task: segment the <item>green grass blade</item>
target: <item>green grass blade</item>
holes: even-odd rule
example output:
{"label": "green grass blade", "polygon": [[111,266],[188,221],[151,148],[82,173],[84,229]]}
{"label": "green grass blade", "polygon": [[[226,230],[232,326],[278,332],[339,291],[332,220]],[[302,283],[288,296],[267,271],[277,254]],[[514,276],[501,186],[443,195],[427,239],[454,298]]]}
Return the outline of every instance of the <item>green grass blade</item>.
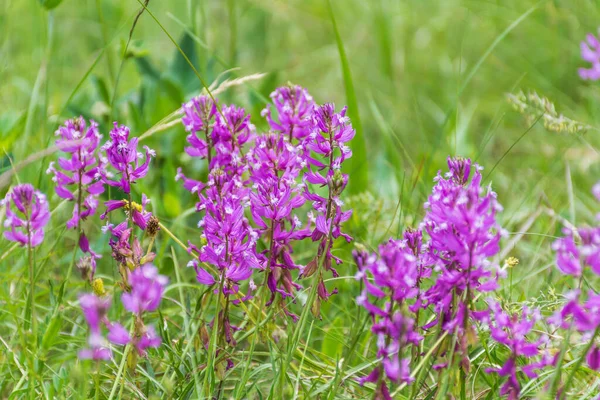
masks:
{"label": "green grass blade", "polygon": [[330,0],[327,0],[330,18],[333,28],[340,57],[348,108],[348,115],[356,132],[356,134],[352,142],[353,156],[348,161],[348,167],[351,177],[349,180],[349,190],[351,194],[359,193],[367,188],[369,183],[368,176],[368,168],[366,144],[363,136],[363,132],[359,113],[359,109],[353,82],[349,63],[346,54],[341,36],[339,32],[334,13]]}

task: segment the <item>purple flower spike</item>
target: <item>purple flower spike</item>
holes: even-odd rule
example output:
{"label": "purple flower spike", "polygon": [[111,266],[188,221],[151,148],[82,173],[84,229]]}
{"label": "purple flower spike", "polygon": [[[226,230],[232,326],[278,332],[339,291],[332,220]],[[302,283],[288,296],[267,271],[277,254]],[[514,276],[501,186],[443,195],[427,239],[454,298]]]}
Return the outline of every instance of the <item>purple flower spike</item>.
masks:
{"label": "purple flower spike", "polygon": [[[217,109],[211,98],[207,96],[198,96],[183,105],[182,109],[185,114],[182,121],[186,131],[191,133],[186,137],[190,146],[185,148],[186,153],[193,157],[208,158],[213,147],[213,136],[211,138],[212,126]],[[199,137],[198,133],[202,133]]]}
{"label": "purple flower spike", "polygon": [[[404,240],[390,240],[379,247],[379,256],[361,251],[354,251],[353,255],[359,270],[355,278],[363,281],[364,289],[362,293],[357,299],[357,304],[365,308],[373,318],[372,333],[377,336],[378,357],[382,358],[381,364],[368,376],[360,380],[361,384],[366,381],[379,383],[377,389],[382,395],[388,391],[386,380],[378,378],[382,375],[392,383],[411,383],[413,379],[410,374],[411,346],[418,346],[423,337],[415,330],[415,321],[408,311],[419,304],[419,286],[422,273],[421,234],[414,231],[406,231]],[[382,306],[377,306],[369,297],[379,301]]]}
{"label": "purple flower spike", "polygon": [[14,187],[7,193],[5,198],[0,202],[0,206],[5,207],[6,213],[4,237],[8,240],[19,243],[22,246],[27,246],[36,247],[42,243],[44,236],[44,227],[48,223],[50,216],[49,208],[45,195],[36,189],[30,184],[21,184]]}
{"label": "purple flower spike", "polygon": [[[430,239],[427,245],[429,256],[439,274],[434,284],[423,296],[426,305],[433,305],[437,315],[441,316],[441,320],[437,321],[447,332],[457,329],[462,336],[467,319],[472,314],[469,308],[470,300],[463,301],[465,291],[472,296],[478,292],[488,292],[495,289],[497,285],[498,268],[487,259],[499,253],[499,241],[503,232],[496,220],[496,213],[502,209],[496,200],[496,194],[489,188],[482,187],[480,167],[469,160],[458,158],[448,158],[449,172],[442,176],[439,172],[435,179],[437,183],[425,206],[427,211],[422,224]],[[452,306],[452,298],[459,299],[456,307]]]}
{"label": "purple flower spike", "polygon": [[129,274],[129,282],[131,286],[131,292],[122,294],[122,301],[125,309],[135,314],[141,315],[143,312],[156,310],[161,302],[164,289],[169,280],[164,276],[159,274],[157,268],[151,265],[147,264],[136,269]]}
{"label": "purple flower spike", "polygon": [[[104,192],[104,183],[101,178],[106,174],[106,162],[98,156],[99,143],[102,136],[99,134],[97,123],[90,121],[89,128],[83,118],[79,117],[65,122],[55,133],[60,138],[55,142],[60,149],[69,155],[69,159],[60,157],[56,164],[52,161],[46,173],[53,174],[52,180],[56,183],[56,192],[60,197],[68,200],[75,201],[72,218],[67,222],[67,228],[72,229],[78,226],[79,222],[94,214],[98,205],[98,196]],[[81,211],[79,207],[74,192],[81,188]]]}
{"label": "purple flower spike", "polygon": [[[102,146],[102,150],[105,151],[108,163],[117,171],[120,176],[120,180],[113,180],[108,173],[104,175],[104,182],[112,186],[119,187],[123,192],[127,194],[131,192],[131,185],[137,180],[143,178],[147,174],[151,157],[155,156],[155,151],[144,145],[145,155],[137,150],[138,144],[138,138],[136,137],[129,139],[130,129],[123,125],[119,125],[115,121],[113,130],[110,131],[110,139]],[[140,162],[141,158],[145,161]]]}
{"label": "purple flower spike", "polygon": [[277,121],[273,118],[270,106],[263,110],[262,115],[267,118],[270,126],[273,130],[281,133],[291,143],[292,139],[301,140],[310,134],[312,127],[312,118],[315,106],[313,99],[306,89],[296,85],[277,88],[270,96],[277,112]]}
{"label": "purple flower spike", "polygon": [[251,160],[250,180],[252,181],[254,190],[250,193],[250,207],[253,219],[261,235],[271,237],[269,247],[260,259],[261,267],[268,275],[267,280],[272,296],[267,305],[271,305],[277,292],[284,297],[290,297],[299,286],[292,281],[290,270],[300,268],[294,262],[291,255],[293,241],[308,236],[301,230],[302,224],[297,216],[292,213],[303,205],[305,201],[303,194],[303,184],[296,181],[305,163],[299,148],[291,145],[283,134],[267,134],[257,137],[255,145],[248,156]]}
{"label": "purple flower spike", "polygon": [[[355,132],[346,113],[346,106],[339,113],[335,113],[335,108],[333,104],[328,103],[322,106],[315,108],[313,116],[313,129],[302,145],[305,151],[308,170],[303,177],[306,184],[304,196],[306,200],[312,202],[313,208],[317,213],[317,217],[309,218],[316,226],[308,235],[314,241],[319,242],[317,258],[303,270],[303,276],[309,276],[315,272],[317,261],[323,258],[323,265],[326,271],[331,271],[334,277],[339,276],[331,264],[334,259],[337,264],[341,263],[341,259],[334,257],[331,252],[333,240],[342,237],[349,242],[353,239],[341,231],[341,224],[349,219],[352,214],[352,210],[342,211],[343,202],[340,197],[348,182],[348,175],[341,173],[341,164],[353,154],[346,144],[354,137]],[[308,189],[309,184],[328,187],[328,196],[324,197]],[[325,290],[319,293],[319,300],[327,300],[330,294]]]}
{"label": "purple flower spike", "polygon": [[600,42],[597,37],[591,34],[586,34],[586,40],[581,42],[581,58],[592,65],[588,68],[579,68],[578,72],[581,79],[595,81],[600,79]]}
{"label": "purple flower spike", "polygon": [[[517,372],[521,371],[531,379],[537,376],[536,370],[551,364],[552,357],[547,354],[542,354],[540,349],[547,341],[547,337],[541,337],[536,341],[531,341],[532,332],[536,324],[541,318],[539,310],[532,310],[524,308],[521,315],[510,315],[505,312],[498,303],[491,299],[487,301],[490,308],[489,325],[492,339],[510,349],[510,356],[501,368],[490,368],[485,371],[489,373],[496,373],[501,376],[508,378],[501,388],[500,394],[505,395],[512,400],[518,400],[520,392],[520,386],[517,376]],[[541,361],[531,362],[527,364],[517,363],[517,358],[528,359],[542,355]]]}

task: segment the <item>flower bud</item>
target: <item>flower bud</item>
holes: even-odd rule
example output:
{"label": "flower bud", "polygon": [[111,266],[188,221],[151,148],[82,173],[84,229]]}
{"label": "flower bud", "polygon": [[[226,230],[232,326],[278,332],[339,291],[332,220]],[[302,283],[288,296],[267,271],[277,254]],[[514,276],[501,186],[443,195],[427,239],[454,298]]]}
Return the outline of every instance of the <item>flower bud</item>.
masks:
{"label": "flower bud", "polygon": [[316,259],[313,259],[307,264],[302,272],[302,276],[303,278],[307,278],[313,275],[316,271],[318,266],[317,263]]}

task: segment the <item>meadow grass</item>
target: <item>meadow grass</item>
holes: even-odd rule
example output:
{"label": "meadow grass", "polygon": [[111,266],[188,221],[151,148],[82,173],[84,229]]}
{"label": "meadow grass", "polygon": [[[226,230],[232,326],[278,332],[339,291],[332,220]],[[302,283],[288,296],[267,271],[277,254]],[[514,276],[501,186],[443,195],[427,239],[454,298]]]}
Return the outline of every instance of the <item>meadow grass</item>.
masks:
{"label": "meadow grass", "polygon": [[[367,313],[354,303],[361,290],[351,252],[355,244],[337,244],[333,253],[344,260],[339,277],[327,280],[340,291],[323,305],[320,320],[305,312],[301,329],[268,320],[269,312],[251,306],[245,328],[236,334],[240,346],[233,356],[235,365],[223,381],[218,363],[203,351],[200,336],[221,303],[207,304],[206,288],[196,283],[193,271],[183,267],[190,259],[183,244],[199,235],[193,214],[195,198],[174,181],[177,166],[184,165],[199,177],[207,175],[204,166],[183,153],[185,133],[174,112],[205,87],[260,73],[266,75],[242,80],[216,95],[223,102],[237,102],[257,117],[274,88],[290,82],[306,87],[317,101],[347,104],[357,135],[352,144],[354,156],[346,171],[351,176],[345,202],[356,211],[346,227],[358,244],[374,251],[380,242],[418,224],[424,214],[423,205],[448,155],[469,157],[484,167],[484,182],[492,184],[504,209],[498,221],[510,233],[502,242],[498,262],[512,255],[521,261],[496,293],[508,309],[519,310],[525,305],[537,306],[548,316],[564,302],[563,294],[576,284],[556,271],[551,244],[564,226],[592,224],[599,207],[590,190],[599,175],[598,139],[600,92],[597,85],[579,80],[579,42],[598,27],[599,7],[590,0],[555,1],[491,0],[404,1],[312,0],[149,1],[147,13],[139,1],[64,1],[50,11],[38,1],[4,0],[0,5],[0,170],[2,196],[10,184],[28,181],[49,195],[52,217],[44,244],[35,250],[34,296],[29,299],[27,251],[0,238],[0,397],[5,398],[208,398],[218,390],[224,398],[314,398],[333,399],[372,398],[373,386],[360,386],[356,379],[367,374],[377,361]],[[72,271],[78,236],[63,227],[70,214],[44,173],[54,155],[51,149],[56,128],[67,118],[81,115],[98,121],[104,133],[117,119],[159,153],[147,178],[136,186],[135,193],[147,193],[164,228],[156,242],[156,267],[171,279],[161,308],[151,315],[164,344],[129,372],[120,348],[115,348],[113,361],[102,364],[77,361],[77,351],[85,345],[87,330],[76,296],[90,288]],[[483,335],[472,351],[470,385],[456,397],[495,399],[503,379],[483,371],[505,359],[506,351]],[[506,98],[507,93],[535,91],[555,104],[558,112],[589,127],[585,132],[552,131],[544,127],[542,115],[518,113]],[[85,223],[94,247],[103,253],[97,272],[111,291],[119,277],[97,217]],[[434,398],[439,383],[427,360],[415,370],[420,382],[395,391],[395,399]],[[579,365],[568,395],[578,399],[595,398],[600,391],[598,373]],[[533,399],[552,378],[552,371],[544,371],[538,379],[524,381],[522,397]],[[32,336],[20,331],[29,300],[33,303],[37,327]],[[566,350],[563,365],[566,376],[576,365],[582,343]],[[294,306],[298,311],[311,294],[308,278]],[[311,259],[316,248],[306,245],[296,254],[302,264]],[[585,275],[583,287],[597,292],[598,277]],[[110,316],[123,313],[116,289]]]}

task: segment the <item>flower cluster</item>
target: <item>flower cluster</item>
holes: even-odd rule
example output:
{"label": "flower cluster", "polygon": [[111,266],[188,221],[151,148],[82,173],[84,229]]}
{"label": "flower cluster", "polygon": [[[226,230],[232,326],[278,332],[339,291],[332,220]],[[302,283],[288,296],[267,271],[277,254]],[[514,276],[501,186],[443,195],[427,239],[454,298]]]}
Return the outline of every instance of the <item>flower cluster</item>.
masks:
{"label": "flower cluster", "polygon": [[103,325],[109,328],[112,326],[106,315],[110,307],[110,298],[106,297],[99,297],[93,294],[84,294],[79,297],[79,303],[90,330],[88,341],[89,348],[80,350],[79,354],[79,358],[83,359],[104,360],[109,360],[112,354],[105,339],[102,334],[101,329]]}
{"label": "flower cluster", "polygon": [[[582,275],[585,266],[589,266],[594,273],[600,275],[600,228],[596,227],[586,227],[578,229],[575,233],[572,229],[563,229],[565,236],[556,240],[552,246],[557,255],[556,264],[560,271],[564,274],[578,277]],[[580,240],[580,244],[576,244],[575,239],[576,234]]]}
{"label": "flower cluster", "polygon": [[[204,211],[204,215],[199,222],[199,226],[205,230],[201,238],[207,242],[200,249],[192,245],[192,250],[198,252],[200,261],[217,267],[222,276],[223,294],[235,294],[238,290],[238,282],[247,280],[251,276],[254,268],[258,268],[259,264],[255,252],[255,246],[258,235],[252,228],[244,214],[244,210],[248,203],[248,190],[242,186],[238,176],[231,177],[221,169],[214,169],[209,175],[209,179],[205,193],[199,194],[200,200],[197,206],[198,211]],[[211,285],[216,281],[195,259],[192,264],[196,270],[199,283]]]}
{"label": "flower cluster", "polygon": [[498,343],[505,346],[510,352],[510,356],[500,368],[490,368],[485,371],[489,373],[496,373],[500,376],[508,378],[501,388],[500,395],[507,395],[509,400],[517,400],[520,396],[520,386],[516,373],[520,371],[530,378],[537,377],[536,369],[542,368],[551,362],[551,357],[544,353],[541,361],[524,364],[518,361],[518,357],[529,359],[542,354],[540,348],[547,343],[548,338],[543,336],[534,341],[527,337],[532,335],[536,323],[541,320],[541,315],[538,309],[531,310],[525,307],[520,315],[516,314],[509,314],[503,310],[499,303],[489,298],[488,303],[490,313],[484,318],[488,324],[492,339]]}
{"label": "flower cluster", "polygon": [[281,133],[291,144],[294,139],[301,141],[311,133],[313,126],[313,115],[315,104],[312,97],[307,90],[297,85],[289,85],[278,88],[270,95],[277,113],[277,121],[273,118],[271,105],[267,106],[262,112],[262,116],[267,118],[268,123],[272,130]]}
{"label": "flower cluster", "polygon": [[[370,382],[378,384],[376,398],[391,399],[388,386],[382,374],[392,383],[410,383],[414,380],[410,373],[411,346],[417,346],[423,338],[416,330],[413,312],[417,310],[419,305],[417,301],[422,268],[420,262],[421,236],[413,231],[407,231],[401,240],[390,240],[379,247],[379,256],[361,251],[354,251],[354,257],[359,270],[356,277],[364,283],[364,290],[357,299],[357,303],[366,309],[373,318],[372,332],[377,338],[377,355],[383,361],[369,375],[361,379],[360,383]],[[385,301],[382,307],[370,302],[369,297],[379,301]]]}
{"label": "flower cluster", "polygon": [[581,42],[581,56],[583,60],[591,64],[591,68],[579,68],[578,72],[581,79],[596,81],[600,79],[600,42],[597,37],[592,34],[587,34],[586,40]]}
{"label": "flower cluster", "polygon": [[6,213],[4,237],[8,240],[19,243],[21,246],[36,247],[42,243],[44,236],[44,228],[50,218],[50,214],[46,196],[42,193],[34,188],[31,184],[19,184],[11,189],[0,203],[0,206],[5,207]]}
{"label": "flower cluster", "polygon": [[[56,131],[56,135],[61,137],[55,142],[61,150],[70,155],[69,159],[61,157],[57,160],[58,169],[55,165],[52,161],[46,173],[54,175],[52,179],[56,184],[55,192],[62,198],[73,201],[79,198],[75,205],[72,218],[66,223],[69,229],[75,228],[81,221],[94,214],[98,205],[98,196],[104,192],[104,183],[101,178],[105,173],[105,162],[101,160],[97,152],[101,136],[98,131],[98,124],[91,120],[89,127],[83,118],[79,117],[68,121]],[[68,189],[72,185],[76,193]]]}
{"label": "flower cluster", "polygon": [[152,325],[145,325],[142,318],[145,312],[151,312],[156,310],[160,304],[168,279],[164,276],[159,274],[157,268],[150,264],[146,264],[132,271],[129,275],[129,282],[131,286],[131,291],[123,293],[121,298],[124,308],[133,314],[135,319],[133,333],[131,336],[124,327],[117,323],[112,324],[108,338],[113,343],[119,345],[125,345],[130,344],[136,348],[138,356],[145,356],[147,348],[152,347],[156,348],[160,346],[161,340],[156,331]]}
{"label": "flower cluster", "polygon": [[498,253],[502,231],[496,220],[496,213],[502,209],[490,188],[484,189],[481,184],[482,176],[478,165],[472,165],[470,160],[460,158],[448,159],[449,172],[443,177],[438,173],[436,186],[425,205],[427,211],[422,224],[423,228],[429,236],[428,249],[438,274],[432,287],[423,295],[426,305],[434,305],[435,312],[442,319],[434,322],[440,323],[444,330],[452,332],[456,330],[462,334],[467,327],[472,300],[475,293],[493,291],[497,286],[496,277],[492,270],[494,266],[488,259]]}
{"label": "flower cluster", "polygon": [[105,152],[107,161],[117,172],[120,176],[119,180],[111,179],[112,174],[106,173],[103,178],[105,183],[111,186],[118,187],[126,194],[131,193],[131,186],[137,180],[143,178],[147,174],[151,157],[155,156],[155,151],[144,145],[145,152],[145,159],[143,163],[139,161],[144,158],[144,154],[137,150],[139,138],[135,137],[129,140],[130,131],[129,128],[123,125],[119,125],[115,122],[114,127],[109,134],[109,140],[102,146],[102,150]]}
{"label": "flower cluster", "polygon": [[311,233],[311,239],[319,244],[317,255],[314,260],[309,263],[303,272],[303,276],[309,276],[318,271],[319,275],[319,286],[318,297],[319,301],[328,299],[331,294],[326,290],[323,280],[321,264],[325,271],[331,271],[334,277],[338,276],[337,272],[332,265],[333,259],[338,265],[342,261],[331,253],[334,240],[341,236],[349,242],[353,239],[341,231],[341,224],[351,218],[352,210],[343,211],[343,202],[340,197],[348,182],[348,175],[341,172],[342,163],[353,155],[350,149],[346,144],[354,137],[355,132],[346,113],[346,106],[337,114],[333,104],[328,103],[316,108],[313,117],[313,129],[303,143],[308,170],[304,175],[304,182],[327,188],[326,196],[322,196],[317,191],[311,192],[307,184],[304,195],[307,201],[311,202],[317,215],[314,219],[315,226]]}
{"label": "flower cluster", "polygon": [[[58,169],[53,161],[46,172],[53,175],[52,179],[56,184],[55,191],[59,197],[75,202],[72,217],[67,223],[67,228],[72,229],[77,227],[80,232],[79,247],[84,254],[88,254],[79,260],[78,265],[87,280],[93,279],[96,267],[96,260],[101,257],[90,248],[88,238],[81,229],[80,222],[95,214],[98,204],[98,198],[104,191],[104,183],[102,178],[106,173],[106,161],[98,155],[98,150],[101,136],[98,131],[98,124],[91,120],[89,127],[83,118],[79,117],[65,122],[55,133],[60,138],[55,142],[61,150],[70,155],[69,159],[60,156],[57,161]],[[69,187],[74,187],[70,191]]]}
{"label": "flower cluster", "polygon": [[267,305],[272,303],[277,292],[284,298],[292,296],[295,289],[300,286],[294,282],[290,271],[301,268],[292,260],[291,253],[293,252],[292,241],[302,239],[308,236],[308,232],[301,229],[302,224],[299,218],[293,212],[302,206],[305,201],[303,194],[303,184],[296,181],[304,164],[304,160],[299,148],[291,144],[286,136],[276,133],[271,133],[257,137],[255,146],[249,152],[248,156],[251,160],[250,177],[253,189],[250,193],[251,212],[259,233],[263,237],[267,238],[268,244],[262,258],[262,268],[267,275],[266,279],[268,287],[271,292],[271,297]]}
{"label": "flower cluster", "polygon": [[131,291],[122,294],[122,302],[125,309],[134,315],[134,327],[132,335],[119,322],[110,322],[106,315],[110,306],[110,298],[106,296],[98,296],[91,294],[80,295],[80,304],[90,329],[90,334],[88,342],[90,348],[80,351],[79,357],[83,359],[106,360],[110,358],[111,352],[101,332],[102,324],[108,329],[107,340],[116,345],[124,345],[131,344],[136,350],[138,356],[145,356],[147,348],[160,346],[161,340],[153,326],[144,324],[142,317],[145,312],[155,311],[161,302],[165,287],[168,282],[166,277],[158,274],[156,267],[147,264],[129,273],[129,281],[131,285]]}

